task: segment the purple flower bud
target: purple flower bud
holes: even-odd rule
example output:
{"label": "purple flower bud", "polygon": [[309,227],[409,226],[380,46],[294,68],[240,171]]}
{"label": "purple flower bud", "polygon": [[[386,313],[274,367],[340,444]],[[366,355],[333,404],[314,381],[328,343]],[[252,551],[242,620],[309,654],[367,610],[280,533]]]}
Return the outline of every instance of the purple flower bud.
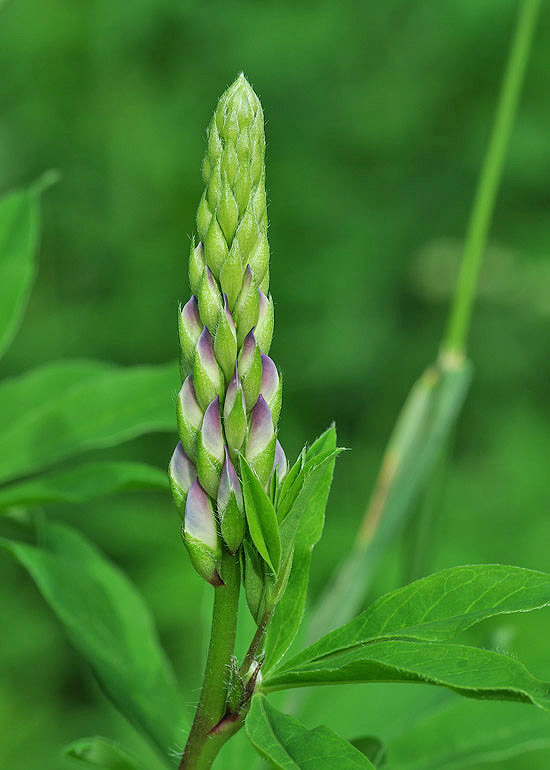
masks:
{"label": "purple flower bud", "polygon": [[218,547],[218,538],[215,518],[210,499],[201,486],[198,479],[195,479],[191,485],[187,497],[184,520],[184,533],[202,544],[213,551],[216,551]]}
{"label": "purple flower bud", "polygon": [[269,356],[261,354],[262,368],[262,375],[260,392],[266,401],[271,411],[274,425],[277,424],[280,412],[282,400],[282,383],[275,365]]}
{"label": "purple flower bud", "polygon": [[172,456],[169,467],[169,480],[173,495],[180,514],[184,512],[186,500],[190,486],[197,477],[196,467],[185,452],[181,442],[178,442]]}
{"label": "purple flower bud", "polygon": [[278,481],[282,481],[285,476],[286,476],[288,468],[286,456],[282,446],[278,440],[276,440],[275,449],[274,465],[273,470],[277,472]]}
{"label": "purple flower bud", "polygon": [[181,352],[181,365],[182,377],[187,376],[192,370],[195,348],[203,327],[200,317],[196,298],[193,295],[188,302],[180,309],[178,326],[179,330],[179,337]]}
{"label": "purple flower bud", "polygon": [[193,383],[193,378],[190,374],[186,379],[183,384],[178,395],[177,406],[177,415],[180,438],[186,452],[194,461],[196,458],[196,450],[198,437],[202,423],[203,416],[203,412],[197,400]]}
{"label": "purple flower bud", "polygon": [[247,461],[252,465],[255,459],[262,454],[273,440],[274,436],[274,430],[271,412],[264,398],[260,395],[250,415],[250,425],[245,454]]}
{"label": "purple flower bud", "polygon": [[197,399],[202,409],[206,409],[216,395],[223,395],[223,376],[214,354],[213,347],[212,338],[207,328],[204,327],[197,344],[195,355],[193,371],[193,381]]}
{"label": "purple flower bud", "polygon": [[197,460],[198,476],[202,486],[212,498],[216,498],[224,456],[224,442],[221,427],[219,404],[219,397],[216,397],[208,407],[204,415],[198,447]]}

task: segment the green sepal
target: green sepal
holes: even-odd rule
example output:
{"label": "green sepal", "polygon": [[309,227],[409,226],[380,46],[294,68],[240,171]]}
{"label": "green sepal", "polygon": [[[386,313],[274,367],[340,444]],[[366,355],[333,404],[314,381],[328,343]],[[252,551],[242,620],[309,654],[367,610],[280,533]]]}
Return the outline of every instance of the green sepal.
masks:
{"label": "green sepal", "polygon": [[[197,211],[196,221],[197,225],[197,232],[202,243],[205,240],[212,217],[212,213],[209,207],[205,192],[203,193]],[[199,289],[193,289],[193,283],[191,285],[195,294]],[[204,258],[204,248],[203,250],[203,260]],[[204,260],[204,266],[206,263]]]}
{"label": "green sepal", "polygon": [[213,550],[200,541],[192,537],[188,534],[182,528],[181,533],[183,541],[187,548],[192,565],[199,575],[212,585],[216,587],[222,584],[219,572],[219,567],[222,554],[221,545],[218,541],[217,549]]}
{"label": "green sepal", "polygon": [[237,354],[237,342],[235,325],[227,307],[219,315],[219,320],[214,338],[214,352],[217,360],[224,374],[226,383],[231,379],[234,371]]}
{"label": "green sepal", "polygon": [[247,458],[250,466],[257,476],[264,488],[268,485],[269,480],[272,474],[274,462],[275,452],[276,437],[275,434],[262,452],[252,459]]}
{"label": "green sepal", "polygon": [[274,306],[272,296],[266,297],[263,291],[259,297],[259,310],[258,321],[255,328],[255,336],[262,353],[268,354],[272,340],[274,328]]}
{"label": "green sepal", "polygon": [[[228,246],[222,230],[216,216],[212,216],[204,242],[205,256],[206,263],[216,278],[219,279],[221,269],[228,256]],[[212,189],[210,182],[209,191]]]}
{"label": "green sepal", "polygon": [[216,499],[221,472],[223,465],[223,459],[221,462],[205,448],[202,435],[199,435],[197,450],[197,461],[196,459],[197,472],[201,485],[211,498]]}
{"label": "green sepal", "polygon": [[238,453],[243,446],[247,430],[247,425],[246,408],[242,386],[239,381],[234,387],[235,391],[232,405],[229,400],[230,396],[231,385],[229,386],[224,409],[224,426],[226,438],[232,460],[235,461]]}
{"label": "green sepal", "polygon": [[206,264],[204,256],[204,247],[201,241],[196,247],[194,236],[191,243],[189,262],[189,278],[191,290],[194,295],[198,297],[204,271]]}
{"label": "green sepal", "polygon": [[223,304],[220,292],[211,270],[207,267],[203,273],[198,296],[198,300],[200,316],[203,323],[208,329],[211,335],[214,336],[218,323],[223,312]]}
{"label": "green sepal", "polygon": [[229,251],[228,256],[223,265],[220,271],[220,283],[222,291],[228,298],[229,308],[233,311],[234,307],[242,288],[244,272],[240,248],[238,241],[234,240]]}
{"label": "green sepal", "polygon": [[256,403],[260,394],[262,373],[261,351],[254,337],[253,332],[250,332],[244,344],[239,357],[238,370],[241,381],[244,394],[247,412],[250,412]]}
{"label": "green sepal", "polygon": [[237,551],[243,541],[245,530],[245,519],[244,514],[239,508],[235,495],[232,493],[230,497],[226,508],[222,516],[220,513],[220,522],[221,533],[229,551],[233,554]]}
{"label": "green sepal", "polygon": [[258,290],[254,284],[250,267],[247,266],[244,277],[242,289],[236,302],[233,314],[235,319],[237,330],[237,339],[238,347],[241,347],[247,334],[255,327],[258,321],[259,313],[259,295]]}

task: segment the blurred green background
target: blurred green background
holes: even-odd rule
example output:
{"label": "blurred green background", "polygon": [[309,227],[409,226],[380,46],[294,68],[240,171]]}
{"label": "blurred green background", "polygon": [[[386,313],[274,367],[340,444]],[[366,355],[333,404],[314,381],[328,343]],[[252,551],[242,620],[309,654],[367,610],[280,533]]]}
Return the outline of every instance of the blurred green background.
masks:
{"label": "blurred green background", "polygon": [[[393,421],[414,379],[435,356],[443,330],[469,208],[487,140],[517,4],[514,0],[322,0],[205,2],[177,0],[5,0],[0,3],[0,193],[33,180],[51,167],[60,170],[61,181],[45,194],[39,276],[22,330],[1,366],[3,377],[60,357],[96,357],[131,365],[176,359],[176,303],[188,295],[186,260],[201,188],[200,168],[206,126],[218,96],[239,71],[243,69],[262,99],[266,120],[272,287],[276,305],[276,334],[271,354],[284,373],[284,409],[279,433],[290,457],[335,419],[341,443],[354,450],[339,460],[323,538],[314,556],[311,591],[317,594],[352,541],[366,505]],[[549,69],[550,65],[550,4],[543,5],[483,272],[469,350],[476,374],[457,433],[452,461],[435,522],[428,571],[460,563],[503,562],[550,571],[548,328],[550,309]],[[106,702],[26,574],[2,556],[0,608],[0,767],[12,770],[62,768],[57,750],[66,742],[95,732],[132,741],[130,729]],[[115,497],[81,507],[57,506],[50,515],[79,527],[131,575],[149,602],[191,705],[197,700],[203,640],[196,624],[207,592],[191,568],[178,536],[177,516],[167,495],[145,493]],[[549,612],[494,625],[493,631],[541,677],[550,679]],[[112,456],[166,465],[176,432],[142,438],[108,453]],[[408,532],[388,555],[377,577],[376,593],[399,584],[406,578]],[[548,768],[548,753],[538,751],[499,764],[506,768]]]}

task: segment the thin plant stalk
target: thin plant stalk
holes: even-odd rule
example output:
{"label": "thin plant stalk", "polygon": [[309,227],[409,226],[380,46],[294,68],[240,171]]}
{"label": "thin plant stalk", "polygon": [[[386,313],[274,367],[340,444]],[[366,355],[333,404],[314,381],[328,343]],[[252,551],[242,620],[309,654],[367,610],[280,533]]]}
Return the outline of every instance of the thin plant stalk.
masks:
{"label": "thin plant stalk", "polygon": [[465,349],[481,267],[510,138],[519,100],[540,6],[540,0],[523,0],[519,10],[518,18],[501,89],[495,118],[487,150],[478,182],[467,230],[461,264],[443,348],[446,352],[461,352]]}

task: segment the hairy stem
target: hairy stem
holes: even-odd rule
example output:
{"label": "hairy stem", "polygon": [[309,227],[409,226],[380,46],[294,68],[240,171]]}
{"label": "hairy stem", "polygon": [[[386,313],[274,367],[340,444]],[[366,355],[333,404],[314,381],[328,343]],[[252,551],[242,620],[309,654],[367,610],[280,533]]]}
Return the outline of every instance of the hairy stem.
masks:
{"label": "hairy stem", "polygon": [[238,559],[224,551],[221,567],[221,574],[224,584],[214,589],[215,593],[211,636],[200,699],[186,746],[178,770],[208,770],[222,745],[232,733],[210,735],[211,730],[221,721],[225,714],[226,707],[228,676],[228,667],[234,650],[240,583],[240,569]]}
{"label": "hairy stem", "polygon": [[480,174],[468,226],[456,290],[443,347],[446,352],[461,351],[465,348],[481,265],[507,150],[526,68],[541,0],[522,0],[514,36],[511,46],[488,148]]}

